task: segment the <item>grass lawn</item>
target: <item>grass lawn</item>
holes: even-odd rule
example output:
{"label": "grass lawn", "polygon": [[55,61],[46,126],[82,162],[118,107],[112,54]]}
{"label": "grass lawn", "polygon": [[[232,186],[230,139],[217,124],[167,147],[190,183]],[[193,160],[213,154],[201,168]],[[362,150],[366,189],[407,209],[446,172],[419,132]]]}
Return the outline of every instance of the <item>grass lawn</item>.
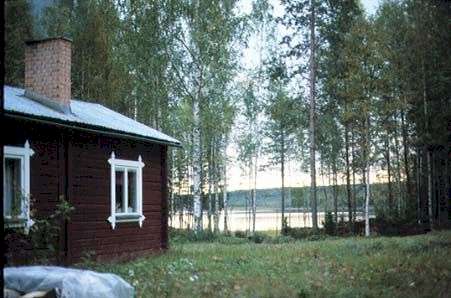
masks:
{"label": "grass lawn", "polygon": [[95,265],[91,268],[101,271],[117,273],[136,287],[137,297],[311,297],[451,297],[451,230],[424,235],[407,237],[354,238],[314,241],[300,241],[282,244],[251,243],[244,239],[233,239],[219,243],[204,242],[186,243],[175,243],[167,253],[120,264]]}

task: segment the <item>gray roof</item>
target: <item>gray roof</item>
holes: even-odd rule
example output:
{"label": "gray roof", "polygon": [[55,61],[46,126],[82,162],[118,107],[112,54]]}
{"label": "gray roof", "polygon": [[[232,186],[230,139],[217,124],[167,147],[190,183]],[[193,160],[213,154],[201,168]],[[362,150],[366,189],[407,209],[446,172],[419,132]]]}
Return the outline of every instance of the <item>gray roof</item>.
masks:
{"label": "gray roof", "polygon": [[77,100],[72,100],[70,105],[71,113],[63,113],[46,106],[34,100],[24,96],[25,91],[22,89],[8,86],[4,86],[4,105],[6,113],[21,114],[31,118],[43,119],[58,122],[63,122],[71,125],[83,127],[91,127],[98,130],[113,131],[128,136],[133,136],[147,139],[171,145],[180,146],[180,142],[174,138],[123,115],[101,105]]}

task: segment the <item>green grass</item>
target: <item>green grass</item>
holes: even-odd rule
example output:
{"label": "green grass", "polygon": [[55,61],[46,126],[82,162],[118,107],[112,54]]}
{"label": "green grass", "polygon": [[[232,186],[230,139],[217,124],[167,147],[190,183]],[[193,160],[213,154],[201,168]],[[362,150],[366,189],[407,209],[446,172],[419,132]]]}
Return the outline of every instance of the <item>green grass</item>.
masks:
{"label": "green grass", "polygon": [[135,286],[138,297],[307,297],[449,297],[451,293],[451,231],[446,231],[417,236],[405,237],[353,238],[317,241],[299,241],[282,244],[254,243],[239,241],[231,244],[212,242],[176,243],[164,254],[143,258],[128,263],[96,265],[92,269],[116,273]]}

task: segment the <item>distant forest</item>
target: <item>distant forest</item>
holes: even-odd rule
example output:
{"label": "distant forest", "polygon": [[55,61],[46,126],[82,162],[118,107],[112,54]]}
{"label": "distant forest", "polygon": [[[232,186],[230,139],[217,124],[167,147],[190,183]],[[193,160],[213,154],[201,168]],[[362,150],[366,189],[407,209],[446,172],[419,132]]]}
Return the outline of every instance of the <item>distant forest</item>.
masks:
{"label": "distant forest", "polygon": [[[280,211],[282,207],[281,204],[281,188],[272,188],[268,189],[257,189],[256,196],[256,202],[257,212],[266,211]],[[285,208],[299,209],[301,211],[309,211],[311,207],[309,200],[309,195],[310,187],[305,186],[303,187],[285,187],[285,193],[286,199],[285,204]],[[242,211],[251,209],[253,190],[235,190],[228,192],[228,206],[231,211],[238,210]],[[333,212],[333,202],[334,190],[332,186],[318,186],[318,212]],[[372,191],[373,201],[371,203],[378,211],[383,212],[385,207],[381,203],[387,195],[387,183],[372,184]],[[189,202],[189,195],[175,198],[172,213],[183,212],[193,212],[192,206]],[[356,184],[354,188],[356,199],[356,212],[362,212],[365,204],[365,184]],[[341,212],[347,211],[346,206],[346,185],[340,185],[337,187],[338,195],[338,204]],[[207,205],[208,199],[204,193],[203,198],[206,207],[204,213],[208,210]],[[224,206],[220,204],[220,210]],[[400,200],[399,204],[403,203]]]}

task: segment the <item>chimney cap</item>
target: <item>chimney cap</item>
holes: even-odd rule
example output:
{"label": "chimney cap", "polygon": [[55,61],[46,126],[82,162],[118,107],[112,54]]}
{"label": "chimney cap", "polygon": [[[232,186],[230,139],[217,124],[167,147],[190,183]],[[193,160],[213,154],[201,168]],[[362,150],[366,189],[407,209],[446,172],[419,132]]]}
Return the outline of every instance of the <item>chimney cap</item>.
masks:
{"label": "chimney cap", "polygon": [[57,37],[50,37],[39,39],[28,40],[26,41],[25,42],[26,45],[30,45],[45,42],[55,40],[63,40],[72,43],[73,41],[73,40],[67,37],[61,36]]}

